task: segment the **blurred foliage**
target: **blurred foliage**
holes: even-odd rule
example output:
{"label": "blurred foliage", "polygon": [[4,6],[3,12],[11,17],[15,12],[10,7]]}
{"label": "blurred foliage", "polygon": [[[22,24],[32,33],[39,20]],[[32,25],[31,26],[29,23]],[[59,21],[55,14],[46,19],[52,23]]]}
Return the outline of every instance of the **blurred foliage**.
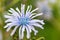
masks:
{"label": "blurred foliage", "polygon": [[[30,40],[60,40],[60,0],[56,0],[56,3],[53,4],[52,3],[49,4],[51,5],[53,10],[52,10],[53,17],[51,19],[47,20],[44,21],[45,23],[44,27],[45,29],[44,30],[41,30],[42,29],[36,28],[39,31],[38,34],[36,36],[34,36],[33,32],[31,33],[31,39]],[[3,27],[4,27],[5,24],[4,21],[5,20],[4,15],[6,11],[8,11],[11,7],[15,9],[16,7],[19,7],[19,9],[22,2],[23,4],[26,4],[26,7],[27,7],[27,5],[32,5],[33,6],[33,9],[36,8],[36,5],[35,5],[38,0],[0,0],[0,30],[2,30],[3,35],[2,36],[3,36],[3,40],[18,40],[18,29],[13,37],[10,37],[9,33],[10,34],[11,31],[7,33]],[[23,40],[27,40],[25,36]],[[25,34],[26,34],[26,31]],[[25,35],[26,36],[26,35]]]}

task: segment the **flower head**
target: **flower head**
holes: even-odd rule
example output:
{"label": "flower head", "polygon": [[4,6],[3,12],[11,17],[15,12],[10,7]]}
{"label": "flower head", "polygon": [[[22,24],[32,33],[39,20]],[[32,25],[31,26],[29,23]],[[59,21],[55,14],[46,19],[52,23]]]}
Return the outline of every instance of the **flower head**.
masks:
{"label": "flower head", "polygon": [[38,11],[43,13],[42,17],[45,19],[51,19],[52,15],[52,10],[50,6],[48,4],[48,0],[43,0],[45,1],[39,1],[41,2],[37,1],[37,7],[40,8]]}
{"label": "flower head", "polygon": [[[33,13],[34,11],[38,10],[38,8],[37,8],[31,11],[32,7],[31,5],[27,7],[26,14],[24,10],[25,10],[25,5],[24,4],[21,4],[21,11],[18,9],[18,7],[16,8],[16,11],[13,8],[10,8],[9,12],[11,12],[9,13],[10,15],[6,15],[4,17],[8,19],[5,21],[7,24],[4,28],[7,28],[7,30],[6,30],[8,32],[12,27],[15,27],[11,33],[11,36],[13,36],[16,31],[18,27],[19,28],[19,39],[23,39],[24,35],[25,28],[27,32],[27,38],[29,39],[30,38],[30,34],[32,32],[33,29],[34,33],[36,35],[38,31],[37,30],[35,30],[35,28],[34,28],[35,25],[36,27],[40,27],[41,29],[45,29],[42,26],[44,24],[43,20],[32,19],[43,14],[42,13],[36,14],[36,13]],[[11,14],[10,13],[11,13]],[[39,24],[40,23],[40,24]]]}

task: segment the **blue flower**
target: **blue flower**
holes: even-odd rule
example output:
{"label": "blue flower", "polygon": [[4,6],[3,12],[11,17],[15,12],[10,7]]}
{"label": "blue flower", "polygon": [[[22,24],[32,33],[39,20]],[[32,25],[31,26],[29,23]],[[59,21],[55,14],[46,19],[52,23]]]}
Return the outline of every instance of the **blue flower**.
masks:
{"label": "blue flower", "polygon": [[38,0],[37,5],[37,7],[40,9],[38,11],[43,13],[42,17],[45,19],[51,19],[52,15],[52,9],[48,4],[48,0],[43,0],[45,1],[41,1],[39,2]]}
{"label": "blue flower", "polygon": [[[43,25],[44,25],[44,24],[43,20],[38,20],[34,18],[41,15],[44,13],[38,13],[40,14],[32,13],[37,10],[39,9],[37,8],[31,11],[32,7],[31,5],[27,7],[26,14],[25,11],[25,5],[23,4],[21,4],[21,12],[18,8],[18,6],[15,11],[13,8],[9,8],[11,9],[7,11],[11,12],[7,15],[4,15],[5,19],[6,18],[8,19],[4,22],[8,24],[3,28],[7,28],[6,32],[7,30],[7,32],[13,27],[15,27],[11,33],[11,36],[13,36],[17,29],[18,27],[19,29],[19,39],[23,39],[24,35],[25,28],[27,32],[27,38],[29,39],[30,38],[30,34],[32,31],[33,29],[35,36],[38,32],[39,31],[35,30],[34,26],[39,27],[42,29],[45,29],[41,26]],[[39,25],[39,23],[40,23],[40,24]]]}

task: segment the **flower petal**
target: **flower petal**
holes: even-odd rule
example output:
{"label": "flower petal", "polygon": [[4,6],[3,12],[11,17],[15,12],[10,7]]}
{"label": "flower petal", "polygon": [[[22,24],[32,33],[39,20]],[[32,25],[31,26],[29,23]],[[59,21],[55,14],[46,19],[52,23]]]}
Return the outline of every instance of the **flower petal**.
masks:
{"label": "flower petal", "polygon": [[35,35],[39,32],[36,30],[35,29],[32,25],[31,27],[34,32],[34,36]]}
{"label": "flower petal", "polygon": [[30,8],[30,6],[28,6],[26,12],[28,12]]}
{"label": "flower petal", "polygon": [[43,20],[39,20],[35,19],[28,22],[34,23],[38,22],[42,24],[44,24]]}
{"label": "flower petal", "polygon": [[32,13],[40,8],[37,8],[31,11],[31,13]]}
{"label": "flower petal", "polygon": [[29,5],[26,11],[26,15],[24,16],[29,17],[31,14],[31,12],[30,12],[32,8],[31,4],[30,7]]}
{"label": "flower petal", "polygon": [[22,30],[22,26],[20,26],[19,31],[19,40],[22,39],[23,39],[21,33],[22,35],[21,31],[22,32],[21,28]]}
{"label": "flower petal", "polygon": [[14,20],[10,19],[9,19],[5,21],[5,23],[12,22],[14,22]]}
{"label": "flower petal", "polygon": [[11,12],[16,18],[17,16],[20,17],[20,15],[12,8],[10,8],[9,12]]}
{"label": "flower petal", "polygon": [[26,17],[28,17],[32,14],[29,12],[27,12],[25,16]]}
{"label": "flower petal", "polygon": [[8,15],[4,15],[5,18],[10,18],[12,17]]}
{"label": "flower petal", "polygon": [[22,30],[24,33],[26,26],[23,25]]}
{"label": "flower petal", "polygon": [[17,6],[16,9],[18,12],[19,13],[21,13],[19,9],[18,8]]}
{"label": "flower petal", "polygon": [[30,32],[28,28],[26,26],[27,35],[27,39],[31,38],[30,37]]}
{"label": "flower petal", "polygon": [[11,23],[11,25],[8,25],[8,27],[6,31],[8,32],[13,26],[14,26],[16,25]]}
{"label": "flower petal", "polygon": [[45,29],[42,27],[43,26],[37,23],[32,23],[31,25],[39,27],[42,29]]}
{"label": "flower petal", "polygon": [[20,16],[24,16],[25,5],[23,4],[21,4],[21,11],[22,15]]}
{"label": "flower petal", "polygon": [[33,31],[30,29],[32,29],[30,25],[27,25],[28,28],[31,33]]}
{"label": "flower petal", "polygon": [[5,26],[3,27],[6,28],[10,26],[11,25],[13,24],[11,23],[9,23]]}
{"label": "flower petal", "polygon": [[29,10],[28,11],[30,12],[32,8],[31,4],[29,7]]}
{"label": "flower petal", "polygon": [[15,22],[13,23],[18,22],[18,19],[14,18],[15,19],[11,18],[9,19],[8,19],[4,22],[6,23],[11,22]]}
{"label": "flower petal", "polygon": [[21,38],[22,40],[24,36],[24,32],[26,27],[25,28],[24,24],[21,30]]}
{"label": "flower petal", "polygon": [[44,13],[40,13],[38,14],[34,15],[36,16],[31,17],[32,19],[43,14]]}
{"label": "flower petal", "polygon": [[29,16],[30,17],[31,17],[37,13],[34,13]]}
{"label": "flower petal", "polygon": [[17,25],[12,32],[11,35],[12,37],[16,31],[18,27]]}

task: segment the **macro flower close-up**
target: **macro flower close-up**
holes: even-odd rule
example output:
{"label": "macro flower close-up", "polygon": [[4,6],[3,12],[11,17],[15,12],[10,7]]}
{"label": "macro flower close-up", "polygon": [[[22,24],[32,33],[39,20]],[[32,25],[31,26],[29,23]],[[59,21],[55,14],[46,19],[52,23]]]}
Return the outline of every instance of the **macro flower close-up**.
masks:
{"label": "macro flower close-up", "polygon": [[[35,13],[36,10],[38,10],[38,8],[35,9],[33,10],[32,10],[32,6],[30,5],[27,8],[26,12],[25,12],[25,4],[21,4],[21,10],[20,11],[18,7],[16,7],[16,10],[13,9],[13,8],[10,8],[10,10],[8,10],[9,12],[7,12],[8,13],[8,15],[4,15],[5,18],[7,18],[7,20],[4,22],[7,23],[4,28],[8,28],[6,30],[8,32],[13,27],[15,28],[12,31],[10,35],[13,36],[15,34],[16,30],[20,31],[18,33],[19,33],[19,39],[23,39],[24,36],[24,32],[26,30],[27,33],[26,35],[27,39],[29,39],[31,35],[30,34],[32,31],[34,31],[34,35],[36,35],[39,32],[37,30],[36,31],[34,27],[38,27],[42,29],[44,29],[43,25],[44,25],[44,20],[41,20],[34,17],[36,17],[39,16],[40,17],[40,15],[43,15],[43,13]],[[32,11],[31,10],[32,10]]]}
{"label": "macro flower close-up", "polygon": [[60,40],[60,0],[0,0],[0,40]]}

